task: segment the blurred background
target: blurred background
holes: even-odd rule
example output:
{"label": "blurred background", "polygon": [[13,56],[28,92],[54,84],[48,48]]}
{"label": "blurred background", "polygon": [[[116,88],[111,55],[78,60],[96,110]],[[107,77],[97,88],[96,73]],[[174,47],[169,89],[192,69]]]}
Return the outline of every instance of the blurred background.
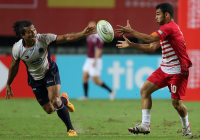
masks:
{"label": "blurred background", "polygon": [[[143,33],[150,34],[161,27],[155,22],[155,6],[163,2],[171,3],[174,8],[174,19],[179,25],[184,35],[189,56],[193,63],[193,67],[190,70],[190,75],[187,90],[186,100],[193,100],[200,101],[200,38],[199,40],[200,33],[200,0],[16,0],[0,0],[0,15],[1,19],[0,28],[0,97],[5,97],[6,92],[5,87],[8,75],[8,71],[12,58],[11,52],[13,44],[19,40],[19,38],[15,37],[12,26],[15,21],[22,19],[27,19],[33,22],[39,34],[40,33],[46,33],[63,34],[82,31],[87,26],[88,22],[92,20],[96,21],[103,20],[108,20],[115,30],[117,24],[118,25],[126,26],[127,20],[129,20],[132,28]],[[119,49],[115,47],[117,41],[123,39],[116,33],[114,40],[110,43],[105,43],[103,50],[103,68],[101,78],[104,81],[111,87],[117,91],[116,98],[119,99],[140,99],[140,89],[145,80],[152,72],[158,68],[162,59],[160,48],[153,53],[149,54],[132,49]],[[82,67],[87,55],[87,48],[86,39],[81,40],[73,43],[68,43],[50,46],[52,57],[56,62],[60,70],[60,74],[62,83],[62,92],[67,92],[71,98],[75,99],[83,95],[82,78]],[[31,89],[28,85],[25,65],[21,61],[19,72],[12,85],[12,89],[16,98],[33,98],[34,96]],[[94,99],[108,99],[107,91],[104,90],[90,82],[89,89],[89,98]],[[170,99],[170,94],[168,88],[164,88],[154,93],[152,98],[161,99]],[[143,43],[142,41],[131,36],[127,36],[132,42]]]}

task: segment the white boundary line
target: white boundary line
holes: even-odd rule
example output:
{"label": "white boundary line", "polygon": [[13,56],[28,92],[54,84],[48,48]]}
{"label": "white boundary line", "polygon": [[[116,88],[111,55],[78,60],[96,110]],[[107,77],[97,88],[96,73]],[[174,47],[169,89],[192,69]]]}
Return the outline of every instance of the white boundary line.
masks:
{"label": "white boundary line", "polygon": [[34,0],[34,3],[32,4],[0,4],[0,9],[33,9],[37,8],[38,4],[38,0]]}

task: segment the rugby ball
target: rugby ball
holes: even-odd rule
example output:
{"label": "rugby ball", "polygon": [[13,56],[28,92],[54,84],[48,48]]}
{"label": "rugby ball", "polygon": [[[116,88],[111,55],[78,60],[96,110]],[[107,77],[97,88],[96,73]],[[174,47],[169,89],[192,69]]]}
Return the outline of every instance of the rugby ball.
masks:
{"label": "rugby ball", "polygon": [[114,33],[113,29],[111,25],[108,21],[104,20],[99,20],[101,21],[98,21],[96,28],[97,26],[97,32],[100,37],[103,41],[108,43],[112,41],[114,38]]}

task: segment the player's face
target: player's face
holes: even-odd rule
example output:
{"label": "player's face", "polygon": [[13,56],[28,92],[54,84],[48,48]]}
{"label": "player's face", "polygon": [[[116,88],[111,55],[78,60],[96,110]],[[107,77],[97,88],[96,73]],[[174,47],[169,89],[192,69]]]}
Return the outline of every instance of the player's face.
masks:
{"label": "player's face", "polygon": [[159,25],[163,25],[165,22],[165,16],[161,10],[159,9],[157,9],[156,11],[156,15],[155,19],[156,17],[156,21]]}
{"label": "player's face", "polygon": [[24,27],[25,33],[26,34],[21,36],[26,40],[26,41],[35,43],[36,41],[37,32],[34,26],[35,25],[31,25],[28,27]]}

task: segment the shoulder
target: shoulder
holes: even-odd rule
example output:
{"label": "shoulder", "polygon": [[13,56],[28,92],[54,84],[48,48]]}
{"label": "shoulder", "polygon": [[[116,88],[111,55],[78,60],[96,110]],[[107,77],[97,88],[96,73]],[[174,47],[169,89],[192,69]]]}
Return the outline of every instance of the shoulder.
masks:
{"label": "shoulder", "polygon": [[162,25],[158,31],[161,35],[164,31],[165,34],[171,34],[172,33],[174,28],[173,29],[174,25],[171,21],[170,23]]}
{"label": "shoulder", "polygon": [[14,44],[12,50],[13,52],[17,52],[21,50],[23,45],[22,40],[21,38],[19,41]]}
{"label": "shoulder", "polygon": [[52,33],[40,34],[38,32],[37,37],[37,39],[40,41],[44,42],[48,44],[51,42],[56,40],[57,37],[58,36]]}
{"label": "shoulder", "polygon": [[160,29],[172,28],[171,27],[171,23],[166,24],[162,25]]}

